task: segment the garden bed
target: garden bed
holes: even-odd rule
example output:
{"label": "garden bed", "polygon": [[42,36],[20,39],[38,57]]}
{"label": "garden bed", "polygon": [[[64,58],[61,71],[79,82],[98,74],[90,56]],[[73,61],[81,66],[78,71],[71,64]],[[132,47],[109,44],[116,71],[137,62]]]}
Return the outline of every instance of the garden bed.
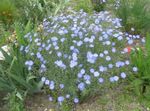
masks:
{"label": "garden bed", "polygon": [[[147,7],[150,2],[147,0],[144,1],[140,0],[111,0],[105,1],[87,0],[89,1],[81,0],[57,0],[52,1],[46,0],[41,0],[27,2],[16,2],[8,0],[3,0],[0,9],[0,15],[4,15],[0,19],[0,24],[7,25],[1,30],[5,33],[1,34],[3,38],[0,45],[1,46],[6,45],[0,49],[0,111],[149,111],[150,105],[150,92],[150,74],[150,37],[149,33],[150,23],[149,7]],[[15,14],[21,10],[23,14]],[[24,18],[17,20],[17,18],[23,16]],[[11,7],[9,11],[7,11],[8,7]],[[4,5],[8,2],[8,6]],[[22,6],[17,8],[18,5]],[[15,32],[11,34],[10,32]]]}

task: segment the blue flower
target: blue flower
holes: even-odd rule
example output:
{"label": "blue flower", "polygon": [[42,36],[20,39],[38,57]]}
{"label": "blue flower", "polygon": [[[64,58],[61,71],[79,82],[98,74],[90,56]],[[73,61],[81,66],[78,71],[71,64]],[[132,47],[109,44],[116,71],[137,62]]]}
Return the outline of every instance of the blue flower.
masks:
{"label": "blue flower", "polygon": [[37,52],[36,56],[38,57],[36,58],[40,58],[38,59],[42,58],[42,54],[41,56],[40,52]]}
{"label": "blue flower", "polygon": [[82,74],[86,73],[85,72],[85,69],[81,69],[80,72]]}
{"label": "blue flower", "polygon": [[67,39],[65,38],[61,38],[60,41],[63,42]]}
{"label": "blue flower", "polygon": [[26,60],[25,65],[30,66],[31,66],[35,63],[31,60],[28,61],[27,62]]}
{"label": "blue flower", "polygon": [[41,80],[43,83],[45,82],[46,78],[44,77],[42,77]]}
{"label": "blue flower", "polygon": [[99,54],[92,54],[91,52],[87,52],[87,61],[90,63],[94,64],[96,62],[98,55]]}
{"label": "blue flower", "polygon": [[52,42],[55,42],[59,39],[57,37],[53,37],[51,38]]}
{"label": "blue flower", "polygon": [[45,80],[45,84],[48,85],[50,84],[50,81],[49,80]]}
{"label": "blue flower", "polygon": [[119,79],[119,77],[117,76],[115,76],[113,77],[114,81],[118,81]]}
{"label": "blue flower", "polygon": [[94,77],[97,77],[101,74],[97,71],[95,72],[94,73]]}
{"label": "blue flower", "polygon": [[78,62],[73,60],[71,60],[70,63],[70,68],[74,68],[73,67],[77,66]]}
{"label": "blue flower", "polygon": [[62,53],[61,52],[57,52],[57,56],[60,57],[62,56]]}
{"label": "blue flower", "polygon": [[125,63],[127,65],[131,64],[130,63],[129,60],[126,60]]}
{"label": "blue flower", "polygon": [[105,56],[103,55],[105,54],[101,53],[99,55],[101,58]]}
{"label": "blue flower", "polygon": [[104,79],[102,78],[100,78],[98,79],[99,83],[103,83],[104,81]]}
{"label": "blue flower", "polygon": [[112,50],[113,54],[114,53],[116,52],[116,48],[113,47]]}
{"label": "blue flower", "polygon": [[77,103],[75,104],[79,103],[79,99],[78,98],[74,98],[74,103]]}
{"label": "blue flower", "polygon": [[54,83],[51,83],[50,81],[49,88],[51,90],[53,90],[55,87]]}
{"label": "blue flower", "polygon": [[113,68],[113,64],[108,64],[108,68],[112,69]]}
{"label": "blue flower", "polygon": [[53,99],[50,95],[49,100],[49,101],[53,101]]}
{"label": "blue flower", "polygon": [[110,56],[106,56],[106,61],[110,61],[111,59],[111,57]]}
{"label": "blue flower", "polygon": [[100,72],[104,72],[105,71],[105,67],[103,66],[99,66],[99,70]]}
{"label": "blue flower", "polygon": [[133,71],[136,72],[138,71],[138,68],[137,67],[133,67]]}
{"label": "blue flower", "polygon": [[68,95],[67,93],[66,98],[69,99],[70,97],[69,93]]}
{"label": "blue flower", "polygon": [[66,65],[60,60],[58,60],[54,62],[57,66],[61,68],[66,69]]}
{"label": "blue flower", "polygon": [[124,78],[122,79],[126,78],[126,73],[123,72],[120,74],[121,78]]}
{"label": "blue flower", "polygon": [[59,86],[62,90],[64,88],[64,84],[60,84]]}
{"label": "blue flower", "polygon": [[96,71],[92,68],[90,68],[90,72],[93,73]]}
{"label": "blue flower", "polygon": [[85,89],[85,84],[82,82],[78,84],[78,88],[81,92],[82,91]]}
{"label": "blue flower", "polygon": [[104,50],[104,52],[102,52],[106,55],[109,53],[108,50]]}
{"label": "blue flower", "polygon": [[86,74],[85,76],[84,74],[84,80],[90,80],[92,78],[90,76]]}
{"label": "blue flower", "polygon": [[63,96],[59,96],[57,99],[59,103],[60,101],[60,103],[64,101],[64,97]]}
{"label": "blue flower", "polygon": [[83,74],[82,73],[78,73],[77,77],[78,75],[78,78],[82,78]]}

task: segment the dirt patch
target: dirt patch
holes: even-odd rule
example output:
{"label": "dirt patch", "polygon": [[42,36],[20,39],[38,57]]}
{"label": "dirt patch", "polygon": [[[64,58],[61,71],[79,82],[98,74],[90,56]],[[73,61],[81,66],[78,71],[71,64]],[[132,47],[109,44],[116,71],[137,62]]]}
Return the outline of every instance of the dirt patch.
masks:
{"label": "dirt patch", "polygon": [[[101,95],[91,98],[88,99],[88,101],[81,104],[77,105],[77,111],[147,111],[146,108],[145,108],[138,102],[137,97],[131,94],[124,93],[122,89],[118,89],[112,89],[108,90],[105,94]],[[27,99],[26,106],[28,110],[29,111],[55,111],[55,105],[51,102],[48,101],[48,96],[43,94],[36,94],[38,95],[34,95],[34,96]]]}
{"label": "dirt patch", "polygon": [[25,103],[27,111],[49,111],[50,109],[54,109],[55,107],[55,105],[51,102],[48,100],[48,96],[44,94],[40,93],[41,94],[36,94],[32,96],[28,97],[27,98]]}

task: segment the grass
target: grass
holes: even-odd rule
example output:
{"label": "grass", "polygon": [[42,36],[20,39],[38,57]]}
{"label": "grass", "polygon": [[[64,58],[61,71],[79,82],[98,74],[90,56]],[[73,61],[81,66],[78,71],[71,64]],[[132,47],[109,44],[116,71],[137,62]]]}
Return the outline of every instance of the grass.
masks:
{"label": "grass", "polygon": [[114,11],[118,17],[122,19],[122,25],[124,26],[125,30],[129,32],[132,27],[134,27],[136,31],[137,34],[145,34],[145,33],[150,31],[149,29],[150,27],[150,16],[149,12],[150,8],[148,7],[150,3],[150,1],[148,0],[121,0],[120,3],[120,5],[117,10]]}

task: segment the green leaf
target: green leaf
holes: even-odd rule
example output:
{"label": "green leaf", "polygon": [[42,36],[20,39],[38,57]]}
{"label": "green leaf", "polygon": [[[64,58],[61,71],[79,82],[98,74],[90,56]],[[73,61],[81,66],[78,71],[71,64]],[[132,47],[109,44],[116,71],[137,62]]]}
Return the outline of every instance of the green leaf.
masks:
{"label": "green leaf", "polygon": [[27,82],[28,84],[30,80],[37,78],[36,76],[32,75],[31,75],[27,77]]}
{"label": "green leaf", "polygon": [[23,101],[23,99],[22,95],[18,92],[17,91],[16,95],[19,99]]}

